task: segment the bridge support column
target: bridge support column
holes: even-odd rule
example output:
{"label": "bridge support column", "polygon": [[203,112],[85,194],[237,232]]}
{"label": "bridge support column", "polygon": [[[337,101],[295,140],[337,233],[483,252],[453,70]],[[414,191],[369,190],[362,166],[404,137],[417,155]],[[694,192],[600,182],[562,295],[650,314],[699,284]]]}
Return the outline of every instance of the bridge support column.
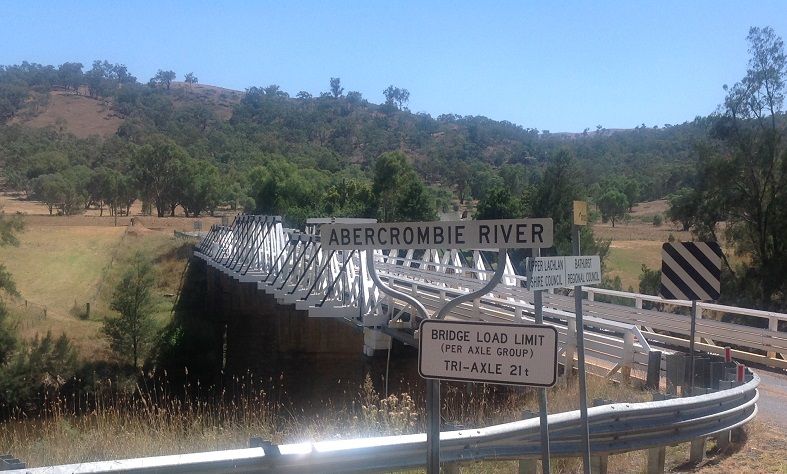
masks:
{"label": "bridge support column", "polygon": [[363,351],[365,355],[371,357],[375,355],[377,351],[388,351],[391,347],[392,338],[379,331],[365,327],[363,331],[364,337],[364,344]]}

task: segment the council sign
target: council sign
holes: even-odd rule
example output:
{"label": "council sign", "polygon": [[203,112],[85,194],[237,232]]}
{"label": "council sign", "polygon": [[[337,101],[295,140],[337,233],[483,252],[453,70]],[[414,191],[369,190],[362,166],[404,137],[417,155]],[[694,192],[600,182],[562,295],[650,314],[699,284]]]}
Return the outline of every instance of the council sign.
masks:
{"label": "council sign", "polygon": [[531,325],[508,323],[464,322],[428,319],[420,324],[419,360],[418,371],[423,378],[548,387],[555,385],[557,378],[557,332],[554,327],[546,325]]}
{"label": "council sign", "polygon": [[573,286],[578,286],[596,284],[601,284],[601,265],[599,256],[566,256],[566,284]]}
{"label": "council sign", "polygon": [[542,257],[528,258],[526,263],[527,277],[527,287],[532,291],[564,287],[568,288],[576,286],[588,285],[601,283],[601,268],[599,256],[567,256],[563,257]]}
{"label": "council sign", "polygon": [[324,250],[414,249],[439,248],[466,249],[544,248],[553,246],[553,222],[551,218],[530,218],[522,219],[437,222],[382,223],[374,224],[361,223],[355,224],[326,224],[321,229],[321,244]]}

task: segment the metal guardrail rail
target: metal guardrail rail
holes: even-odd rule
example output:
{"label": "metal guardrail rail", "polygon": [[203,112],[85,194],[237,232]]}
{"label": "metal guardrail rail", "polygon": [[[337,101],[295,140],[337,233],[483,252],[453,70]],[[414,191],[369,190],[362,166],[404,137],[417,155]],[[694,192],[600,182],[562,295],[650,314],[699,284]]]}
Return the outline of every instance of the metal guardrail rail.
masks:
{"label": "metal guardrail rail", "polygon": [[[17,471],[34,474],[89,473],[187,473],[195,472],[218,473],[258,472],[285,473],[336,472],[375,472],[424,466],[426,456],[426,434],[419,434],[274,445],[265,442],[262,447],[54,466]],[[602,456],[616,453],[663,447],[721,435],[753,419],[757,412],[759,376],[749,371],[748,382],[736,387],[705,395],[641,403],[617,403],[590,408],[588,412],[592,456]],[[497,461],[536,458],[540,456],[540,429],[538,417],[494,426],[442,432],[440,438],[441,459],[447,463],[489,460]],[[578,410],[548,416],[551,456],[556,457],[578,457],[582,455],[581,416]]]}

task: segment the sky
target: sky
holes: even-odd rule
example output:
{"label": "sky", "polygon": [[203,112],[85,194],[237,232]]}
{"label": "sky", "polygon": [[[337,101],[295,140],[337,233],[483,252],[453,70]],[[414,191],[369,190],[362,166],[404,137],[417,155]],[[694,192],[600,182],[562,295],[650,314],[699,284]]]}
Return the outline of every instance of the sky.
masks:
{"label": "sky", "polygon": [[302,90],[315,95],[328,90],[330,77],[339,77],[346,91],[358,91],[370,102],[380,103],[389,84],[410,91],[409,110],[438,116],[442,114],[480,115],[550,132],[580,132],[587,128],[628,128],[680,123],[714,112],[724,97],[723,85],[738,82],[745,74],[749,51],[746,37],[751,26],[772,26],[779,36],[787,37],[787,1],[561,1],[316,1],[55,1],[47,2],[1,0],[0,5],[0,65],[17,64],[24,61],[56,65],[69,61],[83,62],[86,71],[95,58],[123,64],[144,83],[160,69],[176,71],[179,80],[192,71],[202,83],[240,90],[276,84],[293,96]]}

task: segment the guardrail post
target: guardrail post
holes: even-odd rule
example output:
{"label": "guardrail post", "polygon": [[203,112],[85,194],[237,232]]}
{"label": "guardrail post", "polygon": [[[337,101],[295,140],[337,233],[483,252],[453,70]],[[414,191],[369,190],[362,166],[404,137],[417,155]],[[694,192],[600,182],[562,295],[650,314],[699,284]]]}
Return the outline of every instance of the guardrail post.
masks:
{"label": "guardrail post", "polygon": [[648,355],[648,365],[646,383],[646,388],[652,390],[658,390],[660,383],[660,376],[662,352],[660,351],[651,351]]}
{"label": "guardrail post", "polygon": [[[538,472],[537,467],[537,460],[533,458],[527,458],[521,459],[519,461],[518,474],[535,474]],[[524,410],[523,412],[522,419],[528,419],[535,418],[538,414],[530,410]]]}
{"label": "guardrail post", "polygon": [[682,354],[670,354],[666,356],[666,367],[667,389],[667,393],[671,395],[677,395],[677,388],[680,386],[685,388],[685,356]]}
{"label": "guardrail post", "polygon": [[[595,474],[607,474],[608,468],[608,454],[599,454],[590,457],[590,471]],[[595,407],[610,404],[611,402],[607,400],[603,399],[593,399],[593,406]]]}
{"label": "guardrail post", "polygon": [[690,450],[690,457],[689,461],[693,464],[697,464],[703,460],[705,452],[706,441],[706,437],[700,437],[695,439],[691,441]]}
{"label": "guardrail post", "polygon": [[719,390],[720,386],[720,381],[724,376],[725,366],[725,362],[711,362],[709,370],[710,374],[710,388],[715,390]]}
{"label": "guardrail post", "polygon": [[731,430],[727,430],[717,434],[715,437],[718,449],[722,452],[726,452],[729,448],[731,444]]}
{"label": "guardrail post", "polygon": [[649,448],[647,455],[647,474],[662,474],[665,472],[666,456],[666,446],[658,446],[660,447]]}

